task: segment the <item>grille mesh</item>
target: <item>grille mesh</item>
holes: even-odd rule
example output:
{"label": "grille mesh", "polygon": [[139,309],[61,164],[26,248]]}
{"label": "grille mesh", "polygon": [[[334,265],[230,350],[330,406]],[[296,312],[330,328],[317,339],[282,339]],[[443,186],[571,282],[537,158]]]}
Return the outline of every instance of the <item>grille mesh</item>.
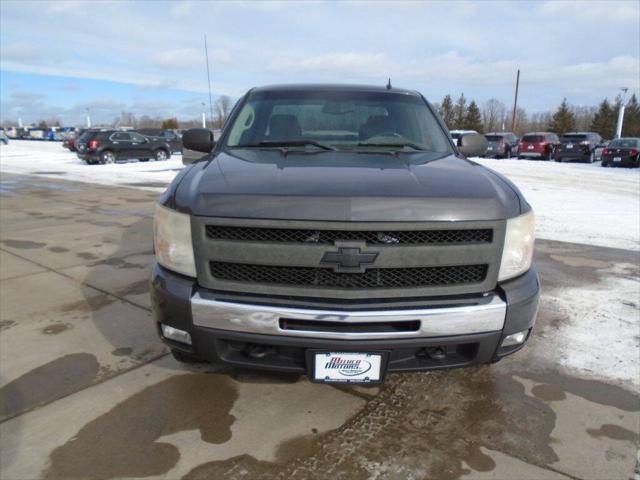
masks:
{"label": "grille mesh", "polygon": [[484,281],[487,273],[487,265],[441,266],[434,267],[368,269],[363,273],[341,273],[335,272],[331,269],[307,267],[291,267],[256,265],[222,262],[210,262],[211,274],[217,279],[229,281],[297,286],[309,286],[350,289],[420,287],[454,285],[478,283]]}
{"label": "grille mesh", "polygon": [[355,231],[333,230],[290,229],[220,226],[208,225],[206,229],[208,237],[213,239],[260,242],[331,244],[337,241],[363,241],[373,245],[400,244],[454,244],[477,243],[491,243],[493,239],[493,229],[424,230],[412,231]]}

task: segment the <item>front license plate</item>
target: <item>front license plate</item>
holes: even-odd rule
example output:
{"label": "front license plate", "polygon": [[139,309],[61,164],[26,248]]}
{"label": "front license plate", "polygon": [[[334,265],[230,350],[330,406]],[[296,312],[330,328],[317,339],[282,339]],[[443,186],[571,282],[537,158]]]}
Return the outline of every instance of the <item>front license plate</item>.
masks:
{"label": "front license plate", "polygon": [[621,162],[622,160],[622,158],[620,157],[614,157],[613,160],[615,162]]}
{"label": "front license plate", "polygon": [[314,359],[313,380],[317,382],[340,383],[369,383],[381,381],[383,357],[383,353],[347,352],[314,352]]}

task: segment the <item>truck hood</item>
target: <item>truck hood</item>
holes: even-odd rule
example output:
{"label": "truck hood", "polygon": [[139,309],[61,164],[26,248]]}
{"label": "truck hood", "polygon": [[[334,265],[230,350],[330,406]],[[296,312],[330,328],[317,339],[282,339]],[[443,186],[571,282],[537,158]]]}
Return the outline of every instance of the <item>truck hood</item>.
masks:
{"label": "truck hood", "polygon": [[333,221],[448,221],[501,220],[519,215],[521,209],[518,190],[494,172],[468,160],[452,156],[436,159],[432,153],[401,154],[396,155],[349,152],[283,153],[277,150],[235,149],[218,153],[212,160],[197,163],[177,179],[178,184],[172,199],[175,209],[198,216],[273,219]]}

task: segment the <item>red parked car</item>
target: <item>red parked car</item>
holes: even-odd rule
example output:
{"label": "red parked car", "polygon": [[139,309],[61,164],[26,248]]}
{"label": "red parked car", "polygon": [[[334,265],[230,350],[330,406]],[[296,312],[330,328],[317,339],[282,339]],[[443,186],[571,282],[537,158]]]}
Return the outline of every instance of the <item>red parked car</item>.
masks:
{"label": "red parked car", "polygon": [[532,133],[527,133],[522,137],[518,146],[518,159],[529,158],[535,158],[547,160],[552,160],[557,149],[560,144],[559,138],[556,134],[549,132],[536,132]]}

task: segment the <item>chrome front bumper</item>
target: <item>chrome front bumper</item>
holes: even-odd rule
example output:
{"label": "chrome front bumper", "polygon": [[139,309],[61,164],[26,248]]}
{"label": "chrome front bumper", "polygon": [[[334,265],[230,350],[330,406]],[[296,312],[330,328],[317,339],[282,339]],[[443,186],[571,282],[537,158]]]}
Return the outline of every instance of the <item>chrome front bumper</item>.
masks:
{"label": "chrome front bumper", "polygon": [[[487,304],[455,307],[398,310],[360,311],[318,310],[254,305],[228,302],[206,299],[195,293],[191,298],[191,305],[193,324],[197,326],[221,330],[259,334],[293,337],[334,339],[340,340],[377,339],[422,338],[461,335],[500,331],[504,327],[507,304],[496,295]],[[384,322],[390,323],[394,322],[419,321],[419,329],[410,331],[360,332],[349,332],[315,331],[311,329],[299,330],[285,329],[281,328],[281,319],[294,319],[299,321],[328,322],[337,322],[350,324]]]}

